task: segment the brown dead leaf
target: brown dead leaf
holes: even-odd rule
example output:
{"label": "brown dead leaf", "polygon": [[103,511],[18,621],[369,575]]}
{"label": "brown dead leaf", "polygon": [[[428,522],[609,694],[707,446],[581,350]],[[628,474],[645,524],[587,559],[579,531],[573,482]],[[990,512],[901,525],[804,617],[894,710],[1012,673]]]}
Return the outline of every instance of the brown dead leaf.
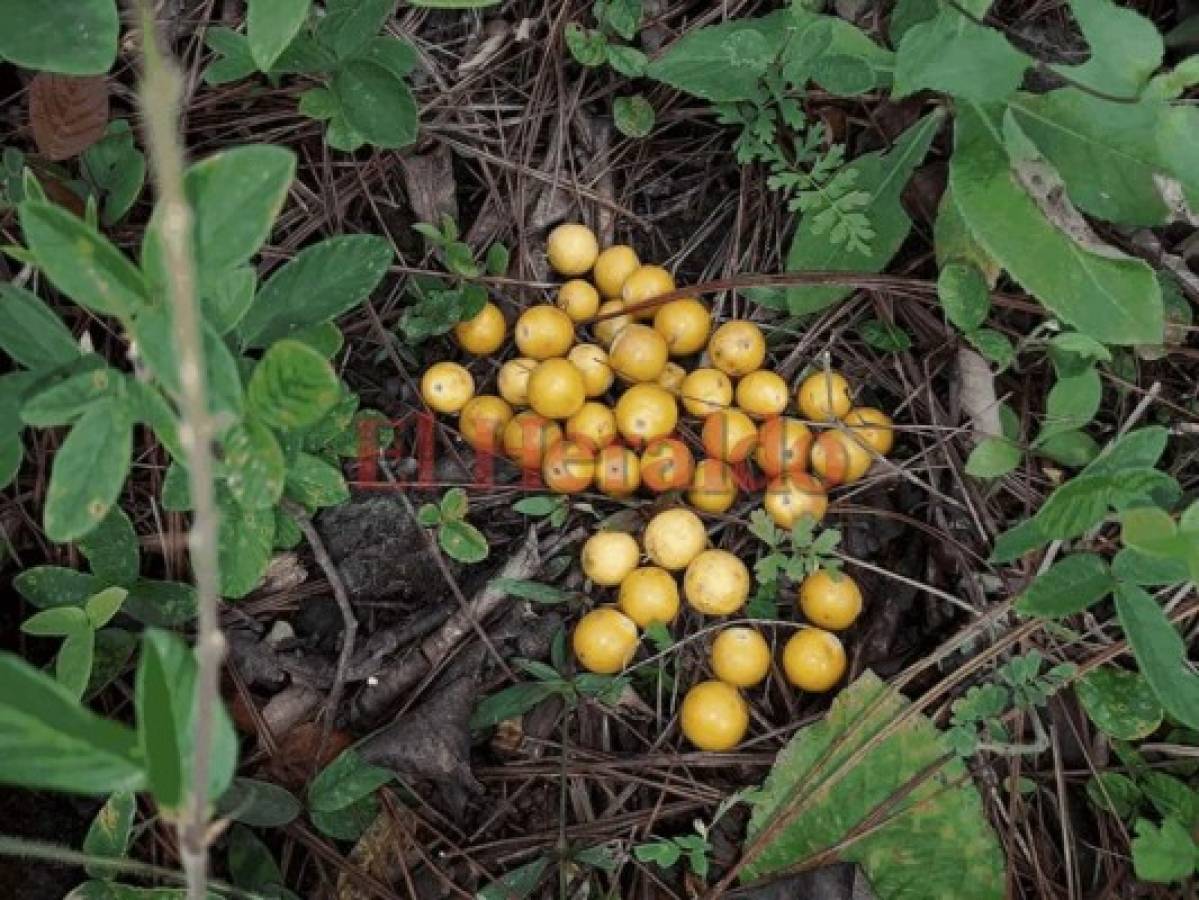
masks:
{"label": "brown dead leaf", "polygon": [[103,136],[109,119],[109,92],[107,80],[104,76],[68,76],[40,71],[31,82],[29,117],[35,142],[40,153],[52,161],[60,161],[79,155]]}
{"label": "brown dead leaf", "polygon": [[352,743],[352,737],[348,733],[334,729],[330,733],[320,758],[316,759],[318,748],[322,738],[323,726],[315,721],[299,725],[278,738],[278,751],[264,767],[263,774],[267,779],[291,790],[299,790],[306,784],[315,768],[322,769]]}

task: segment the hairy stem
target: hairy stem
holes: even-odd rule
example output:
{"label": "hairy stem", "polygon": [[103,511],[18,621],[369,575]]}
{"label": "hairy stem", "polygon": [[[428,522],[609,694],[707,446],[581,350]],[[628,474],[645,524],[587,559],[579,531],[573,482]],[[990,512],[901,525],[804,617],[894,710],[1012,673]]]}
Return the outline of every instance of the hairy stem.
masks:
{"label": "hairy stem", "polygon": [[218,679],[225,646],[218,619],[218,511],[215,500],[211,444],[215,428],[208,409],[201,322],[197,299],[195,263],[191,247],[192,213],[184,192],[185,157],[178,126],[183,81],[180,72],[161,50],[149,0],[137,0],[141,29],[144,70],[141,88],[141,104],[158,205],[157,220],[167,265],[174,347],[178,355],[181,390],[178,400],[182,417],[180,436],[185,452],[194,511],[189,540],[191,566],[198,594],[196,711],[191,792],[177,828],[189,899],[202,900],[206,896],[209,811],[208,784],[214,720],[219,688]]}

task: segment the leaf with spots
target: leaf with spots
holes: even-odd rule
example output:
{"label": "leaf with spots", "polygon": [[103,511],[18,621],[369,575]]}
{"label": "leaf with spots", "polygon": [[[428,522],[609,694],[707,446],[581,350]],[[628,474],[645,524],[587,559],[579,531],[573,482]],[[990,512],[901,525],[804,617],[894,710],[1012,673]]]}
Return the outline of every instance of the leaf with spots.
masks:
{"label": "leaf with spots", "polygon": [[220,590],[224,597],[236,599],[243,597],[255,588],[261,580],[270,561],[275,531],[275,515],[273,509],[248,509],[237,504],[226,491],[219,494],[220,524],[218,535],[218,553],[221,583]]}
{"label": "leaf with spots", "polygon": [[257,421],[250,419],[232,429],[226,437],[224,444],[224,460],[228,474],[226,482],[234,498],[241,506],[252,509],[272,508],[282,494],[286,464],[283,451],[271,430]]}
{"label": "leaf with spots", "polygon": [[341,386],[330,363],[317,351],[299,341],[282,339],[270,347],[253,371],[247,389],[248,411],[269,426],[284,431],[308,427],[320,420],[341,398]]}
{"label": "leaf with spots", "polygon": [[140,566],[140,549],[136,531],[128,516],[118,507],[114,506],[98,526],[78,542],[80,551],[86,556],[94,574],[108,585],[129,586],[138,579]]}
{"label": "leaf with spots", "polygon": [[751,801],[753,808],[743,855],[743,882],[752,883],[834,850],[833,859],[861,864],[877,895],[886,900],[923,900],[943,897],[958,900],[987,900],[1004,897],[1004,858],[965,765],[952,755],[945,738],[925,715],[911,715],[882,739],[879,734],[907,711],[908,700],[868,671],[839,695],[824,721],[801,729],[778,757],[772,771]]}
{"label": "leaf with spots", "polygon": [[[125,856],[129,845],[136,808],[135,796],[130,792],[122,791],[112,794],[91,823],[83,844],[83,851],[90,856],[108,859],[120,859]],[[100,878],[110,875],[112,871],[96,863],[86,866],[89,876]]]}
{"label": "leaf with spots", "polygon": [[45,0],[6,0],[3,7],[6,17],[6,27],[0,30],[0,57],[23,67],[79,75],[103,74],[112,66],[117,54],[120,23],[117,4],[111,0],[76,0],[70,3],[58,3]]}
{"label": "leaf with spots", "polygon": [[1138,740],[1151,734],[1162,723],[1164,712],[1151,687],[1142,674],[1110,666],[1103,666],[1091,672],[1077,683],[1076,692],[1090,719],[1106,734],[1120,740]]}
{"label": "leaf with spots", "polygon": [[55,427],[70,423],[87,411],[94,403],[104,397],[116,395],[123,385],[124,375],[113,369],[102,367],[78,373],[31,396],[21,407],[21,419],[25,424],[41,428]]}
{"label": "leaf with spots", "polygon": [[132,438],[132,421],[128,405],[120,399],[106,398],[96,403],[84,414],[70,431],[54,459],[42,522],[48,538],[58,542],[77,540],[99,525],[111,509],[123,486],[131,464]]}

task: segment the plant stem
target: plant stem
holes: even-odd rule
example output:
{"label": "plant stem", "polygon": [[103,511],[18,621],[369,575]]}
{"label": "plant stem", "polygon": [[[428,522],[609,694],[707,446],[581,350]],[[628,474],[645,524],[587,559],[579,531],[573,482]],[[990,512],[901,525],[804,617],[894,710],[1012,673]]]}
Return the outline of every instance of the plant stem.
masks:
{"label": "plant stem", "polygon": [[195,263],[191,249],[192,213],[184,192],[184,151],[178,130],[183,80],[176,66],[162,53],[150,2],[138,0],[144,67],[140,96],[157,200],[157,223],[167,263],[173,339],[179,360],[181,429],[180,436],[185,452],[194,511],[189,540],[191,566],[198,595],[198,622],[195,642],[199,668],[195,699],[195,726],[190,797],[178,824],[181,857],[190,900],[202,900],[206,895],[209,812],[208,784],[214,719],[218,700],[219,672],[226,646],[218,622],[218,511],[215,500],[211,446],[215,427],[209,413],[202,340],[202,326],[197,300]]}

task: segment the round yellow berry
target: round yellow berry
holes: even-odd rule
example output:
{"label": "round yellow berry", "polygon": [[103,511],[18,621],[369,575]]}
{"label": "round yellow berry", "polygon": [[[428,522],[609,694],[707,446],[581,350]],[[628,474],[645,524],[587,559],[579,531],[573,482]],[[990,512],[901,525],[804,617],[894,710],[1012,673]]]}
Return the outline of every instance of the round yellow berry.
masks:
{"label": "round yellow berry", "polygon": [[506,333],[506,324],[501,310],[493,303],[487,302],[474,317],[460,322],[454,327],[453,332],[455,338],[462,349],[474,355],[483,355],[495,352],[503,343]]}
{"label": "round yellow berry", "polygon": [[544,417],[554,419],[565,419],[575,414],[585,403],[585,388],[582,373],[566,359],[555,358],[542,361],[534,370],[529,379],[528,392],[529,401],[533,410]]}
{"label": "round yellow berry", "polygon": [[632,324],[620,330],[613,340],[609,352],[609,364],[617,375],[630,382],[654,382],[659,378],[669,358],[665,339],[651,327],[640,324]]}
{"label": "round yellow berry", "polygon": [[884,413],[874,407],[856,407],[844,416],[844,421],[850,428],[852,435],[879,456],[886,456],[891,450],[894,443],[893,421]]}
{"label": "round yellow berry", "polygon": [[613,245],[602,251],[598,256],[594,264],[593,275],[594,282],[600,293],[606,299],[619,298],[624,284],[628,277],[640,267],[640,261],[635,251],[629,245]]}
{"label": "round yellow berry", "polygon": [[669,271],[657,265],[642,265],[627,278],[622,287],[621,298],[636,319],[653,319],[658,307],[652,305],[640,306],[652,299],[675,290],[676,285],[675,280]]}
{"label": "round yellow berry", "polygon": [[737,494],[737,485],[734,471],[730,465],[718,459],[707,458],[700,461],[695,469],[687,499],[690,504],[701,511],[714,514],[725,513],[735,502]]}
{"label": "round yellow berry", "polygon": [[603,606],[586,613],[576,625],[572,637],[572,646],[577,659],[586,670],[601,674],[615,674],[622,670],[632,659],[636,651],[639,638],[636,624],[620,611],[610,606]]}
{"label": "round yellow berry", "polygon": [[829,690],[842,678],[847,666],[847,659],[843,645],[835,635],[821,629],[808,627],[799,631],[789,639],[783,650],[783,668],[787,678],[795,686],[805,691],[822,692]]}
{"label": "round yellow berry", "polygon": [[602,586],[617,586],[637,567],[640,556],[640,549],[635,538],[625,532],[603,531],[592,535],[583,546],[580,559],[582,569],[587,578],[596,584]]}
{"label": "round yellow berry", "polygon": [[527,308],[518,319],[515,329],[515,338],[518,349],[523,356],[541,360],[566,355],[574,340],[574,328],[570,317],[559,308],[545,303]]}
{"label": "round yellow berry", "polygon": [[671,571],[684,569],[701,554],[707,544],[707,533],[702,521],[692,510],[680,507],[666,510],[655,515],[646,527],[643,540],[647,555],[658,566]]}
{"label": "round yellow berry", "polygon": [[665,338],[671,356],[684,356],[696,353],[703,349],[709,338],[711,327],[711,316],[706,306],[698,300],[691,298],[682,298],[664,303],[657,311],[654,317],[654,328]]}
{"label": "round yellow berry", "polygon": [[830,631],[838,631],[850,627],[860,614],[863,603],[861,591],[854,579],[843,573],[819,568],[807,576],[801,584],[798,597],[801,609],[806,618],[815,625]]}
{"label": "round yellow berry", "polygon": [[709,456],[732,463],[742,462],[749,456],[757,444],[758,432],[756,425],[745,413],[738,409],[724,409],[706,416],[701,431],[701,442]]}
{"label": "round yellow berry", "polygon": [[674,395],[679,393],[687,373],[683,367],[673,362],[667,362],[657,380],[656,383]]}
{"label": "round yellow berry", "polygon": [[524,470],[539,470],[548,449],[562,440],[562,430],[558,424],[539,415],[531,410],[525,410],[515,415],[505,428],[503,434],[504,453]]}
{"label": "round yellow berry", "polygon": [[731,615],[741,609],[748,598],[750,587],[750,577],[748,569],[738,557],[724,550],[710,549],[702,552],[691,561],[684,574],[684,595],[688,603],[699,612],[706,615],[719,616]]}
{"label": "round yellow berry", "polygon": [[600,301],[599,294],[593,285],[583,279],[573,279],[563,284],[559,290],[556,299],[556,305],[569,316],[571,320],[577,323],[590,318],[596,314]]}
{"label": "round yellow berry", "polygon": [[586,395],[590,398],[599,396],[606,392],[614,380],[614,375],[608,362],[608,353],[597,344],[585,343],[574,345],[566,358],[577,367],[583,376]]}
{"label": "round yellow berry", "polygon": [[501,448],[503,430],[513,417],[513,410],[503,399],[490,395],[479,395],[468,401],[459,414],[459,430],[464,440],[476,450],[486,452],[495,452]]}
{"label": "round yellow berry", "polygon": [[735,395],[737,405],[751,417],[762,419],[780,415],[785,410],[789,397],[789,390],[784,379],[776,373],[766,370],[757,370],[742,377],[737,384]]}
{"label": "round yellow berry", "polygon": [[685,410],[690,414],[701,418],[730,407],[734,397],[734,390],[732,382],[724,372],[714,368],[698,368],[689,373],[684,379],[680,391],[681,400]]}
{"label": "round yellow berry", "polygon": [[761,633],[751,627],[733,626],[722,630],[713,641],[710,657],[710,661],[713,672],[719,680],[736,687],[746,688],[756,686],[765,678],[769,671],[771,659],[771,653],[769,645]]}
{"label": "round yellow berry", "polygon": [[674,438],[659,438],[649,443],[642,454],[640,462],[641,477],[646,486],[657,494],[672,490],[680,490],[690,485],[695,465],[693,455],[683,442]]}
{"label": "round yellow berry", "polygon": [[634,569],[620,584],[617,604],[619,609],[643,629],[654,623],[670,625],[678,614],[680,602],[678,588],[674,578],[668,571],[656,566],[647,566]]}
{"label": "round yellow berry", "polygon": [[775,477],[786,472],[801,471],[806,467],[813,440],[812,433],[804,423],[795,418],[777,417],[768,420],[759,427],[758,444],[754,457],[760,469],[768,476]]}
{"label": "round yellow berry", "polygon": [[592,326],[596,339],[603,346],[610,347],[617,334],[633,321],[632,316],[625,314],[621,314],[624,309],[624,303],[620,300],[609,300],[602,303],[597,313],[600,318]]}
{"label": "round yellow berry", "polygon": [[527,357],[518,357],[505,362],[501,367],[497,377],[497,385],[501,396],[510,404],[515,407],[528,406],[528,382],[534,368],[538,365],[538,361]]}
{"label": "round yellow berry", "polygon": [[788,472],[770,481],[766,489],[764,507],[774,522],[781,528],[789,531],[802,516],[807,515],[817,522],[823,518],[828,506],[827,496],[821,482],[804,472]]}
{"label": "round yellow berry", "polygon": [[850,411],[852,403],[847,378],[836,372],[817,372],[807,377],[799,386],[796,399],[799,409],[806,418],[813,421],[823,422],[841,418]]}
{"label": "round yellow berry", "polygon": [[740,743],[748,729],[749,719],[748,706],[736,688],[721,681],[712,680],[699,683],[692,687],[685,696],[680,713],[680,723],[684,736],[698,749],[711,752],[720,752],[730,750]]}
{"label": "round yellow berry", "polygon": [[587,226],[577,223],[564,223],[553,229],[548,236],[546,252],[550,265],[559,273],[566,276],[577,276],[588,272],[596,261],[599,251],[596,236]]}
{"label": "round yellow berry", "polygon": [[873,458],[869,450],[861,443],[848,434],[838,429],[831,429],[820,434],[813,444],[810,455],[811,468],[826,484],[833,486],[851,483],[863,477],[872,465]]}
{"label": "round yellow berry", "polygon": [[459,364],[447,361],[434,364],[423,374],[421,382],[421,395],[427,405],[436,412],[445,413],[455,413],[460,411],[474,394],[474,380],[469,371]]}
{"label": "round yellow berry", "polygon": [[630,446],[639,447],[653,439],[669,435],[675,428],[678,418],[677,405],[672,395],[656,384],[640,383],[629,387],[619,399],[615,408],[618,429]]}
{"label": "round yellow berry", "polygon": [[547,488],[554,493],[570,494],[582,492],[593,484],[595,471],[595,450],[579,442],[568,440],[562,440],[547,449],[542,465],[542,478]]}
{"label": "round yellow berry", "polygon": [[594,401],[588,401],[573,415],[566,421],[565,432],[567,438],[587,445],[596,451],[610,444],[617,436],[615,415],[609,407]]}
{"label": "round yellow berry", "polygon": [[739,377],[761,368],[766,356],[766,342],[760,327],[750,321],[734,320],[721,325],[713,334],[708,345],[708,352],[715,366],[731,376]]}
{"label": "round yellow berry", "polygon": [[611,444],[601,450],[597,459],[595,481],[597,489],[606,495],[615,498],[624,498],[636,492],[640,485],[640,465],[637,453],[623,445]]}

